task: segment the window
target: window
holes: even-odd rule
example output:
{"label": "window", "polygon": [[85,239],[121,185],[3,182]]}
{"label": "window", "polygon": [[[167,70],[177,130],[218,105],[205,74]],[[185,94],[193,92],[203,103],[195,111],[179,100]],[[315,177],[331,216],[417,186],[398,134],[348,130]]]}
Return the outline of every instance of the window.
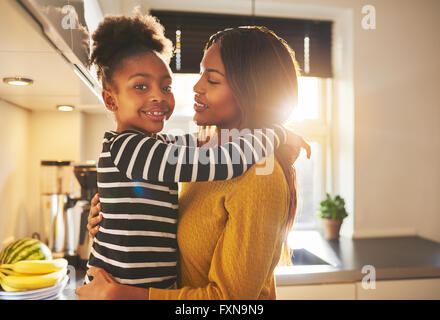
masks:
{"label": "window", "polygon": [[299,105],[288,121],[287,125],[307,140],[311,146],[312,150],[312,156],[310,160],[306,158],[305,152],[302,153],[295,164],[297,174],[298,196],[298,207],[293,229],[317,229],[319,226],[319,218],[316,217],[320,202],[324,197],[330,183],[329,160],[330,130],[330,116],[329,118],[331,103],[331,78],[299,77]]}
{"label": "window", "polygon": [[157,17],[165,28],[165,36],[173,41],[176,49],[176,55],[172,58],[170,66],[173,72],[184,73],[198,73],[203,53],[203,49],[210,36],[220,30],[233,27],[254,25],[265,26],[276,33],[280,37],[284,39],[294,50],[296,59],[305,75],[312,77],[332,77],[331,57],[332,27],[332,21],[271,17],[192,12],[152,10],[149,13]]}
{"label": "window", "polygon": [[[299,77],[299,104],[286,124],[303,137],[310,143],[312,150],[312,159],[307,159],[304,150],[295,164],[297,174],[298,196],[298,208],[295,220],[294,229],[318,229],[318,219],[315,215],[319,207],[319,203],[324,197],[329,174],[327,169],[329,165],[327,161],[330,129],[328,113],[330,108],[331,78]],[[198,74],[174,74],[173,87],[176,103],[174,114],[166,126],[166,132],[179,133],[177,129],[194,132],[196,127],[192,120],[194,113],[193,107],[194,101],[193,87],[200,77]]]}
{"label": "window", "polygon": [[173,117],[177,116],[190,118],[192,119],[194,112],[193,106],[194,104],[194,94],[193,88],[196,83],[200,78],[200,74],[193,74],[175,73],[173,76],[173,81],[172,88],[175,98],[176,104],[174,112]]}

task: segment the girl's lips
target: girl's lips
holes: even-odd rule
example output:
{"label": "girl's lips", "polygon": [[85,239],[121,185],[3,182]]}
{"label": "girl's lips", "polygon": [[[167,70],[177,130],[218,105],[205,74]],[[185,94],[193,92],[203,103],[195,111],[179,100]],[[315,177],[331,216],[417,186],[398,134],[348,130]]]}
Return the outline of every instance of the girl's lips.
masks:
{"label": "girl's lips", "polygon": [[208,108],[209,107],[205,104],[195,101],[194,106],[194,110],[197,112],[202,112]]}
{"label": "girl's lips", "polygon": [[156,110],[151,110],[147,111],[142,110],[140,111],[142,115],[146,116],[149,119],[155,121],[162,121],[167,118],[166,117],[168,112],[166,112],[158,109]]}

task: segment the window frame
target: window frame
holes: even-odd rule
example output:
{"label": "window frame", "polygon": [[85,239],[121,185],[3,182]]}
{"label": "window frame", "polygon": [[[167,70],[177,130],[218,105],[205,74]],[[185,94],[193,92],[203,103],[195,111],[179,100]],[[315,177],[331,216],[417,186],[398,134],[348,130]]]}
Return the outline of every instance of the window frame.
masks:
{"label": "window frame", "polygon": [[[318,78],[319,103],[318,114],[318,119],[309,119],[297,121],[291,121],[285,125],[290,128],[295,132],[303,137],[306,141],[318,143],[318,153],[320,157],[318,160],[317,167],[314,172],[313,183],[318,186],[314,188],[314,198],[318,207],[320,199],[324,199],[325,195],[331,188],[332,183],[331,164],[331,150],[332,140],[331,120],[332,98],[332,78]],[[320,230],[319,218],[315,217],[313,223],[298,223],[296,217],[292,230]],[[315,215],[315,211],[310,214]],[[298,217],[299,212],[296,213]]]}

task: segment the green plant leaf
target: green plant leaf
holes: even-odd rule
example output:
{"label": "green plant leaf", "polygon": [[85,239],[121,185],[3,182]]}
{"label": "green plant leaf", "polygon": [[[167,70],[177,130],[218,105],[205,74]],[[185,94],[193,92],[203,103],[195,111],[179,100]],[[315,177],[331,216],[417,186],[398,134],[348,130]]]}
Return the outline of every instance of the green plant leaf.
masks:
{"label": "green plant leaf", "polygon": [[345,201],[340,195],[336,195],[333,200],[329,193],[326,193],[326,199],[321,201],[319,211],[316,215],[321,218],[336,219],[343,219],[348,216],[348,214],[345,209]]}

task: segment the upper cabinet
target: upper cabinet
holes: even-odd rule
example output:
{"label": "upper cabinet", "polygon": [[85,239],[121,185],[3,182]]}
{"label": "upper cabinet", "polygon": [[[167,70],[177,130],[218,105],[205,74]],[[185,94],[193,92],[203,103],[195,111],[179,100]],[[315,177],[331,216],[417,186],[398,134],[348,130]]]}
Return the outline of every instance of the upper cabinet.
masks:
{"label": "upper cabinet", "polygon": [[94,70],[88,69],[87,62],[90,51],[90,35],[96,27],[102,16],[98,2],[91,0],[84,1],[80,0],[6,0],[0,2],[0,78],[25,77],[33,80],[32,85],[24,87],[16,87],[0,82],[0,95],[1,99],[29,110],[55,110],[57,105],[68,104],[75,106],[77,110],[94,112],[103,110],[101,98],[101,87],[96,79]]}

